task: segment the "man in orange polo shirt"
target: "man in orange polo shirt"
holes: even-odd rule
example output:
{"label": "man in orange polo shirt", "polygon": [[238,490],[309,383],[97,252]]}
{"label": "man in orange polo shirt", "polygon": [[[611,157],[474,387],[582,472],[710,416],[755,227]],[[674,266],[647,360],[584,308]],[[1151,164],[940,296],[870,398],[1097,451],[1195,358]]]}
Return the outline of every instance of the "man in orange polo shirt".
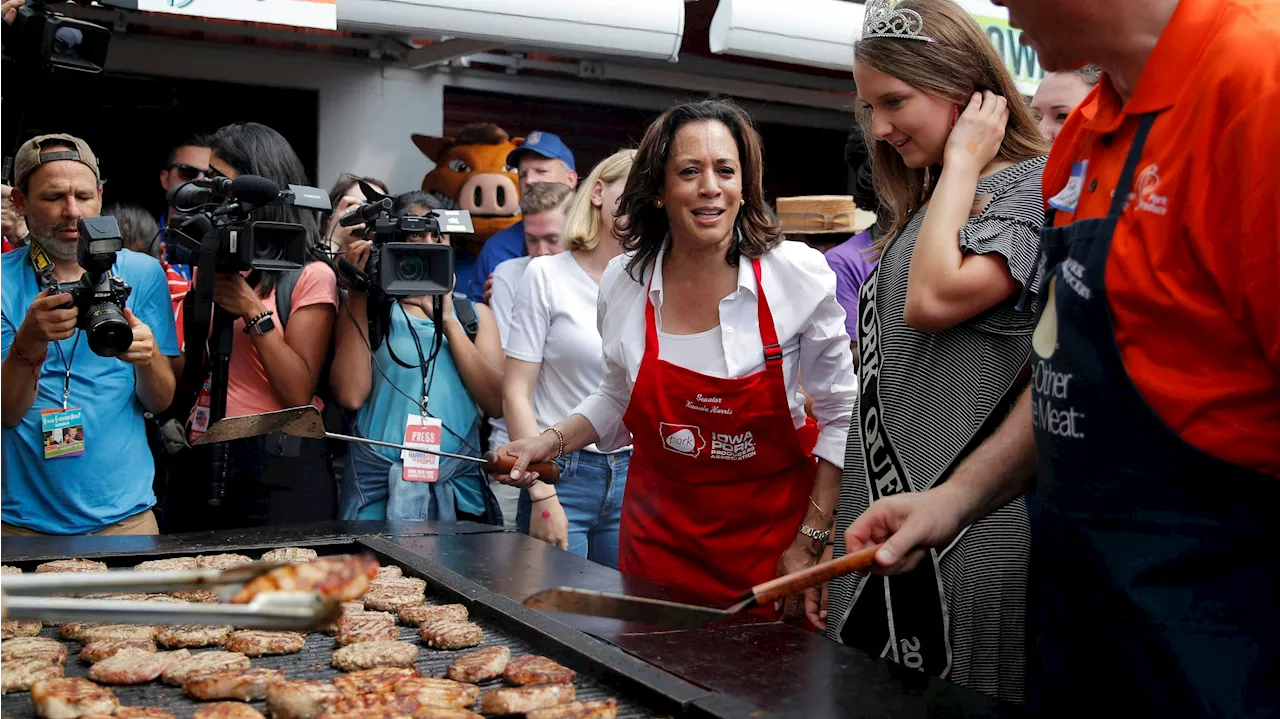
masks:
{"label": "man in orange polo shirt", "polygon": [[845,535],[850,549],[881,541],[877,572],[910,570],[928,547],[946,546],[963,527],[1032,488],[1031,673],[1033,703],[1050,715],[1105,709],[1108,715],[1254,716],[1280,713],[1280,564],[1268,545],[1280,502],[1280,176],[1280,1],[1255,0],[996,0],[1024,30],[1048,71],[1097,63],[1106,71],[1103,81],[1062,129],[1042,180],[1051,215],[1041,240],[1045,260],[1040,320],[1033,336],[1032,385],[1001,428],[940,486],[928,492],[882,499],[855,521]]}

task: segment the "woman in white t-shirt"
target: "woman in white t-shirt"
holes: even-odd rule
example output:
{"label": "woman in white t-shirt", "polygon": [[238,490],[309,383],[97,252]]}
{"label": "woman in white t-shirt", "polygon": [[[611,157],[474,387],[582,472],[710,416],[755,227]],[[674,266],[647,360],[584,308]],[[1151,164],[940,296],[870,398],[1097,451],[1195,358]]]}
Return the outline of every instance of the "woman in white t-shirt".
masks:
{"label": "woman in white t-shirt", "polygon": [[[601,162],[593,170],[570,205],[562,240],[572,251],[531,260],[522,279],[508,340],[504,346],[507,358],[504,376],[504,412],[512,440],[535,437],[544,429],[567,417],[575,406],[598,388],[603,376],[602,343],[595,319],[600,279],[609,261],[622,252],[613,223],[619,199],[636,151],[624,149]],[[521,492],[516,522],[521,531],[601,564],[618,567],[618,533],[631,447],[605,452],[591,445],[558,459],[563,475],[555,487],[539,483]],[[527,191],[530,195],[544,187],[538,184]]]}
{"label": "woman in white t-shirt", "polygon": [[[532,260],[537,257],[559,254],[567,248],[560,244],[558,236],[553,243],[550,236],[527,235],[525,241],[526,255],[504,261],[497,266],[492,275],[492,291],[487,302],[497,323],[501,344],[505,347],[509,335],[518,290],[525,271]],[[516,528],[517,509],[520,493],[519,488],[504,484],[490,478],[489,485],[502,508],[505,526]],[[497,447],[507,443],[509,439],[506,419],[500,417],[488,417],[490,430],[489,447]],[[559,222],[559,232],[563,232],[563,211],[558,219],[550,218],[553,222]]]}

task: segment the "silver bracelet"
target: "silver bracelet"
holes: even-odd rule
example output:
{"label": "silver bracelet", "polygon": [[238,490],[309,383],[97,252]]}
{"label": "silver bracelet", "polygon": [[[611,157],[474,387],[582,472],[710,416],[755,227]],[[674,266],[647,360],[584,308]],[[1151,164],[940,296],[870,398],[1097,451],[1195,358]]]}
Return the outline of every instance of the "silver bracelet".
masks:
{"label": "silver bracelet", "polygon": [[818,530],[806,524],[802,524],[799,529],[798,533],[821,543],[825,543],[829,538],[831,534],[831,530]]}

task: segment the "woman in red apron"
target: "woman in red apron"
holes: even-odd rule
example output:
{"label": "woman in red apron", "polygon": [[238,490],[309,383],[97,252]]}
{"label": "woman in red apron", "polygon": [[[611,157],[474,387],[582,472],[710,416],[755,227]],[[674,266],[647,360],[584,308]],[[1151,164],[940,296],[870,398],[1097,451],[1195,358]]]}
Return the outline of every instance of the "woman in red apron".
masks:
{"label": "woman in red apron", "polygon": [[[525,487],[537,480],[536,474],[523,471],[529,462],[553,459],[593,442],[605,447],[630,441],[634,449],[622,511],[619,569],[716,603],[728,603],[752,585],[815,563],[826,548],[837,499],[848,423],[856,388],[843,311],[835,298],[835,279],[821,254],[799,243],[786,243],[763,200],[760,140],[746,114],[729,103],[710,101],[670,108],[646,132],[620,202],[618,232],[629,254],[611,264],[602,278],[599,305],[606,373],[601,388],[565,419],[537,436],[498,449],[518,459],[511,476],[497,479]],[[814,400],[813,419],[806,417],[798,377]],[[800,614],[795,601],[786,613]]]}

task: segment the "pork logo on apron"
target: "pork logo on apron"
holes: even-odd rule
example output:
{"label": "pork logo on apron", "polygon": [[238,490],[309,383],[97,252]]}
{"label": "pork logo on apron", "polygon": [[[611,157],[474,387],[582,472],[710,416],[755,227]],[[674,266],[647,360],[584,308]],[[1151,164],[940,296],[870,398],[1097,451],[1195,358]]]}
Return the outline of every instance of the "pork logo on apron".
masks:
{"label": "pork logo on apron", "polygon": [[692,425],[676,424],[661,422],[659,427],[663,447],[668,450],[691,457],[699,457],[702,451],[707,445],[700,428]]}

